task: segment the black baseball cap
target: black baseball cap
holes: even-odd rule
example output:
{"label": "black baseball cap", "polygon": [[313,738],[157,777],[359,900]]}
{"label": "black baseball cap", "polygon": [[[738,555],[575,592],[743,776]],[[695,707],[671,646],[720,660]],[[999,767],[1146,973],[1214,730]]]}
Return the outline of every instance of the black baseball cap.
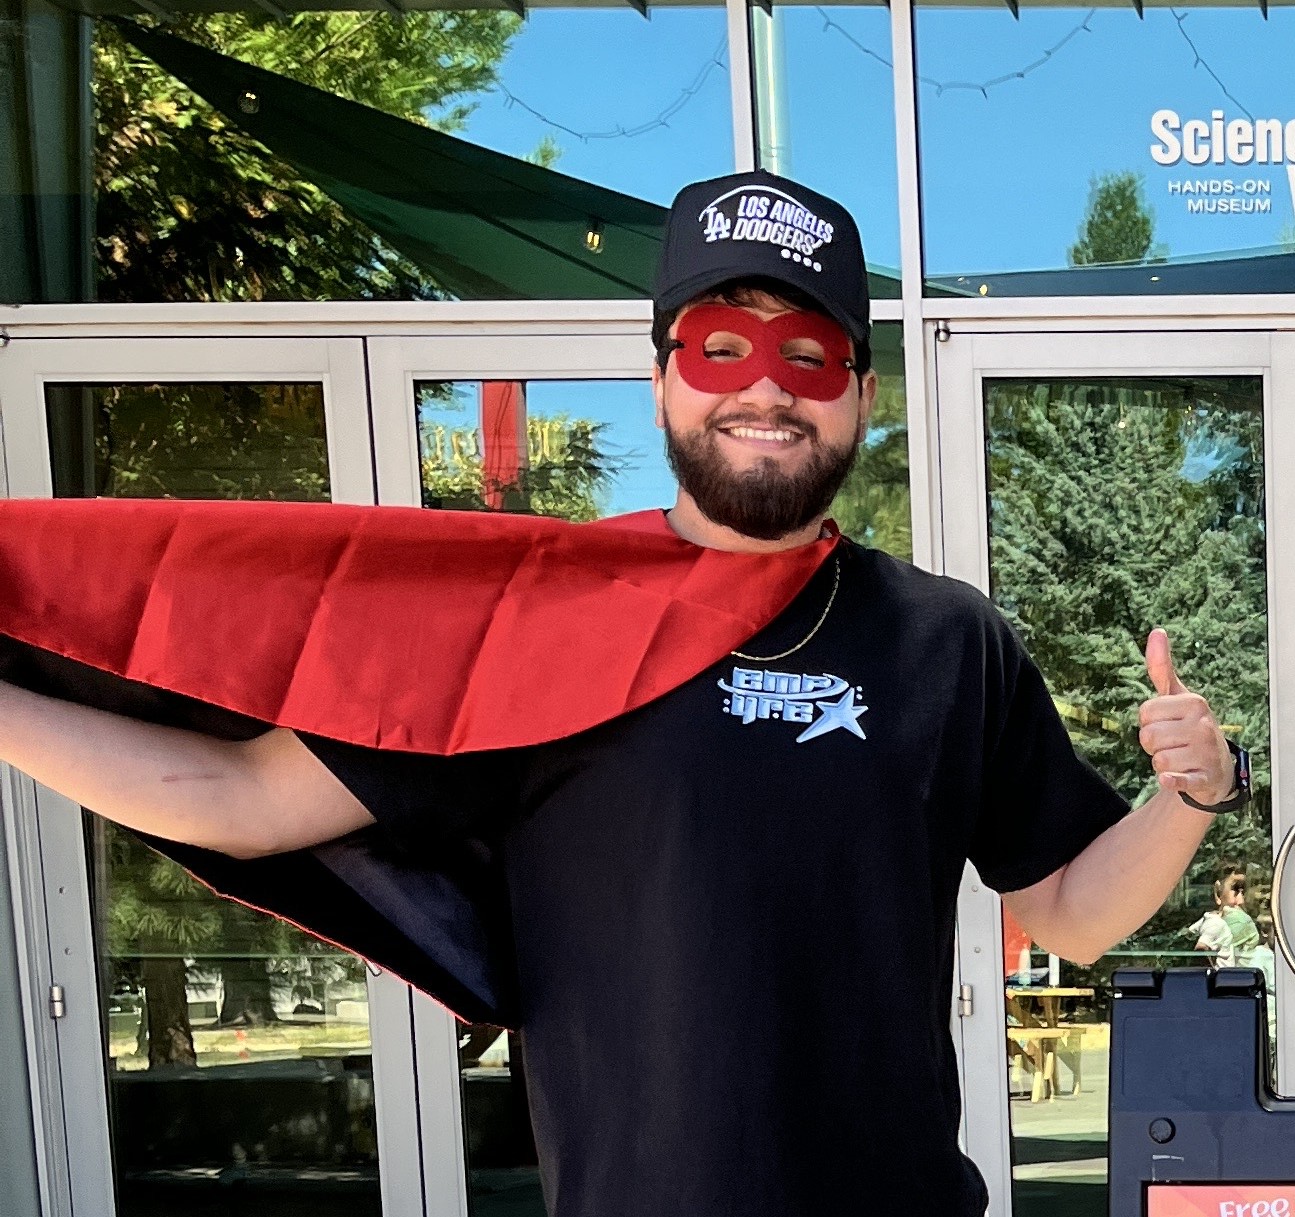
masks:
{"label": "black baseball cap", "polygon": [[852,217],[839,203],[793,181],[762,169],[689,184],[678,193],[669,211],[652,297],[658,310],[669,313],[695,297],[729,280],[758,277],[776,280],[796,288],[814,300],[858,342],[868,343],[870,314],[865,261],[859,231]]}

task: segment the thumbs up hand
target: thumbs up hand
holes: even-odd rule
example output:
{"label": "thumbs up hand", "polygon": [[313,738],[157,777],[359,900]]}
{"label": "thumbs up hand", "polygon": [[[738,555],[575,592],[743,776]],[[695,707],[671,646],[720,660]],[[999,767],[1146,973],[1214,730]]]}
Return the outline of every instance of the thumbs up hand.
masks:
{"label": "thumbs up hand", "polygon": [[1146,667],[1156,695],[1141,705],[1139,742],[1151,758],[1161,789],[1181,792],[1208,806],[1226,800],[1234,791],[1234,762],[1206,699],[1188,689],[1177,676],[1166,631],[1156,628],[1149,636],[1146,649]]}

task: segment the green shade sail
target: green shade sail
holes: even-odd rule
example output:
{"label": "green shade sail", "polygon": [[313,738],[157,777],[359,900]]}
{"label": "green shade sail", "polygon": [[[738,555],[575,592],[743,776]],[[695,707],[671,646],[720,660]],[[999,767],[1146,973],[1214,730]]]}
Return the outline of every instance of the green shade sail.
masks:
{"label": "green shade sail", "polygon": [[133,45],[379,234],[388,244],[423,268],[444,290],[461,299],[579,299],[649,297],[666,209],[479,146],[336,96],[118,17],[113,23]]}

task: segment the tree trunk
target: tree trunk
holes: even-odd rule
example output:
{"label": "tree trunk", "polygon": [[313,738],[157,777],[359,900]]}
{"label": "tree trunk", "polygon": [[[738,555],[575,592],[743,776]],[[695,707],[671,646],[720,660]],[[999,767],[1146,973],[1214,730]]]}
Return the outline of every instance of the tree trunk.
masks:
{"label": "tree trunk", "polygon": [[264,959],[234,958],[220,961],[224,992],[218,1019],[219,1025],[256,1025],[279,1021],[272,1002],[270,977]]}
{"label": "tree trunk", "polygon": [[196,1066],[196,1056],[189,1019],[186,986],[186,967],[183,959],[174,957],[149,958],[141,960],[141,975],[145,996],[144,1018],[147,1024],[149,1069],[179,1065]]}

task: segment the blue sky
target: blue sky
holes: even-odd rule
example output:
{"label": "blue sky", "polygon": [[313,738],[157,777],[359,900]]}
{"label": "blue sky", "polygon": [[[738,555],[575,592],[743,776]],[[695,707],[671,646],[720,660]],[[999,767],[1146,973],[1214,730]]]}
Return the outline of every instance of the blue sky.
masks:
{"label": "blue sky", "polygon": [[[724,14],[721,8],[656,9],[648,20],[628,6],[577,10],[533,9],[500,66],[501,83],[524,105],[513,103],[501,92],[482,97],[463,134],[475,142],[512,155],[527,155],[546,135],[555,138],[562,152],[556,170],[665,205],[686,181],[731,171],[734,159]],[[695,86],[696,92],[668,123],[641,135],[582,140],[561,127],[592,135],[651,124]],[[527,111],[527,105],[552,121],[548,124]],[[707,66],[718,55],[724,66]]]}
{"label": "blue sky", "polygon": [[[1021,10],[1021,21],[994,10],[919,10],[919,73],[940,81],[981,81],[1023,69],[1076,29],[1078,33],[1033,72],[980,92],[923,85],[919,94],[929,266],[932,271],[1021,269],[1061,265],[1078,229],[1092,174],[1131,170],[1145,175],[1147,200],[1156,214],[1156,236],[1175,257],[1273,245],[1293,218],[1290,191],[1281,167],[1158,166],[1150,156],[1150,116],[1162,107],[1207,120],[1215,107],[1228,117],[1295,118],[1295,98],[1289,68],[1295,13],[1274,7],[1267,22],[1257,8],[1148,10],[1143,21],[1130,9]],[[1261,216],[1189,215],[1182,197],[1169,196],[1168,183],[1185,178],[1242,178],[1263,176],[1272,181],[1272,213]]]}
{"label": "blue sky", "polygon": [[[1215,106],[1234,116],[1295,118],[1289,67],[1295,12],[1274,6],[1266,22],[1257,7],[1148,9],[1144,21],[1130,8],[1022,9],[1019,22],[1006,7],[921,8],[916,17],[920,76],[919,109],[928,269],[936,273],[1062,266],[1083,214],[1092,175],[1115,170],[1143,173],[1158,238],[1175,257],[1273,245],[1294,217],[1284,173],[1219,167],[1163,169],[1150,158],[1150,114],[1164,106],[1206,120]],[[629,8],[533,11],[502,65],[503,84],[522,104],[511,104],[502,93],[488,95],[468,122],[466,137],[513,155],[528,153],[547,133],[558,141],[562,171],[665,204],[683,181],[730,170],[733,162],[728,68],[707,67],[716,50],[725,63],[723,11],[717,8],[652,9],[649,21]],[[790,173],[846,202],[859,219],[870,261],[887,267],[899,264],[889,18],[884,6],[779,9],[791,134]],[[1183,198],[1168,195],[1169,180],[1198,176],[1272,179],[1272,212],[1267,215],[1189,215]],[[589,134],[643,126],[677,105],[669,124],[633,137],[583,140],[528,113],[527,105],[556,124]],[[956,87],[1010,76],[984,91]]]}

